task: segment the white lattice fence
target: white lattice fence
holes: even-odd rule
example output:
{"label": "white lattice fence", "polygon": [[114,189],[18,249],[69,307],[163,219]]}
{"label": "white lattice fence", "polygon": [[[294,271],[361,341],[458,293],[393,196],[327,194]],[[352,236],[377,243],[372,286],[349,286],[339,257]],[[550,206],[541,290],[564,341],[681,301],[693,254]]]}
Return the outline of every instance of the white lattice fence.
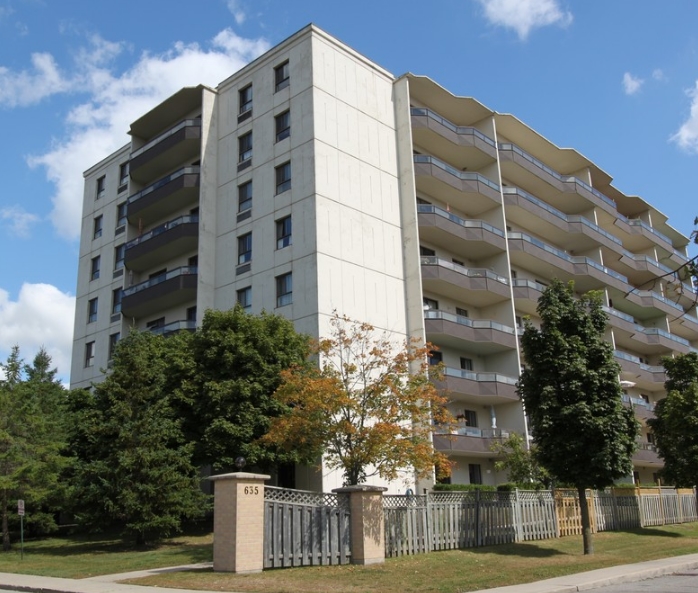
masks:
{"label": "white lattice fence", "polygon": [[348,497],[344,494],[320,493],[265,486],[264,542],[264,568],[270,568],[332,564],[347,564],[351,561],[350,516]]}

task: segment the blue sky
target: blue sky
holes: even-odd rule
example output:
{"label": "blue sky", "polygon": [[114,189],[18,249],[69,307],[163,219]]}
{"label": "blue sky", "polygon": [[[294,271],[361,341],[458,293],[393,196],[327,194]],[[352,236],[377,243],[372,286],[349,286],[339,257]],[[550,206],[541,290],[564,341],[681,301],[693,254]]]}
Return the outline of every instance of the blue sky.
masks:
{"label": "blue sky", "polygon": [[698,155],[698,1],[618,0],[611,2],[580,0],[437,0],[433,2],[356,0],[344,3],[315,0],[201,0],[196,3],[161,0],[102,2],[91,0],[0,0],[0,124],[5,141],[0,144],[0,254],[0,360],[5,360],[12,345],[19,344],[24,359],[31,359],[42,344],[50,351],[62,377],[68,378],[73,323],[83,171],[127,141],[127,124],[180,87],[202,83],[213,86],[259,54],[312,21],[396,75],[409,72],[426,75],[456,94],[473,96],[492,109],[513,114],[558,145],[577,149],[615,178],[614,185],[625,193],[639,195],[658,206],[677,230],[689,235],[698,211],[696,196]]}

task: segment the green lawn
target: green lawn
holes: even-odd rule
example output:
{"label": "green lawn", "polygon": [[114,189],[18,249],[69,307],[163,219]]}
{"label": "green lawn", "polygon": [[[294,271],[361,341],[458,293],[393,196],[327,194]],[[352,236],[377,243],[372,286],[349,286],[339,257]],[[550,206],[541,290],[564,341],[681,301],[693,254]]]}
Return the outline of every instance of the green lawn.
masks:
{"label": "green lawn", "polygon": [[[386,560],[385,564],[366,567],[352,566],[316,567],[274,570],[252,575],[237,575],[214,573],[210,570],[170,573],[132,581],[136,584],[226,591],[278,593],[362,593],[367,592],[398,593],[421,592],[462,593],[479,589],[529,582],[604,567],[698,552],[698,523],[623,532],[600,533],[594,536],[596,554],[589,557],[582,556],[582,536],[456,551],[442,552]],[[78,537],[55,538],[25,543],[25,558],[20,562],[18,545],[10,553],[0,553],[0,571],[79,578],[95,575],[210,561],[212,549],[211,534],[173,538],[156,547],[138,551],[118,539]]]}

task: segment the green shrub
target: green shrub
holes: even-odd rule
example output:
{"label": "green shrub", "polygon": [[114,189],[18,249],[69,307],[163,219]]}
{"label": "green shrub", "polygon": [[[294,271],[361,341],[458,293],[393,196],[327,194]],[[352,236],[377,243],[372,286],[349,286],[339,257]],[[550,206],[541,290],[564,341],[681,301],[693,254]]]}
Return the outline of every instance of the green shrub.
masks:
{"label": "green shrub", "polygon": [[487,491],[496,491],[496,487],[492,486],[477,484],[435,484],[433,488],[434,491],[474,491],[478,490]]}

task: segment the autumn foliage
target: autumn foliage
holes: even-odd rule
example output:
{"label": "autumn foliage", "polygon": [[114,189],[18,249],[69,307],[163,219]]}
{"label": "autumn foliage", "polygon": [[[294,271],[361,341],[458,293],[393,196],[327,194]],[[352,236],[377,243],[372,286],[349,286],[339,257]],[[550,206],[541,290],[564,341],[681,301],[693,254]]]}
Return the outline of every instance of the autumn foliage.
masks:
{"label": "autumn foliage", "polygon": [[431,435],[433,423],[450,425],[453,420],[446,408],[447,401],[436,389],[430,379],[434,377],[434,367],[428,367],[427,355],[432,346],[412,341],[398,344],[388,336],[379,334],[372,325],[355,321],[335,314],[331,321],[332,329],[330,338],[321,339],[314,347],[319,364],[313,367],[294,367],[282,372],[282,381],[274,396],[291,409],[289,413],[273,420],[270,430],[262,440],[294,450],[304,456],[323,454],[326,468],[343,470],[345,484],[357,484],[374,475],[390,480],[398,479],[402,472],[412,470],[419,477],[429,476],[436,466],[438,473],[448,475],[450,468],[446,456],[434,450]]}

